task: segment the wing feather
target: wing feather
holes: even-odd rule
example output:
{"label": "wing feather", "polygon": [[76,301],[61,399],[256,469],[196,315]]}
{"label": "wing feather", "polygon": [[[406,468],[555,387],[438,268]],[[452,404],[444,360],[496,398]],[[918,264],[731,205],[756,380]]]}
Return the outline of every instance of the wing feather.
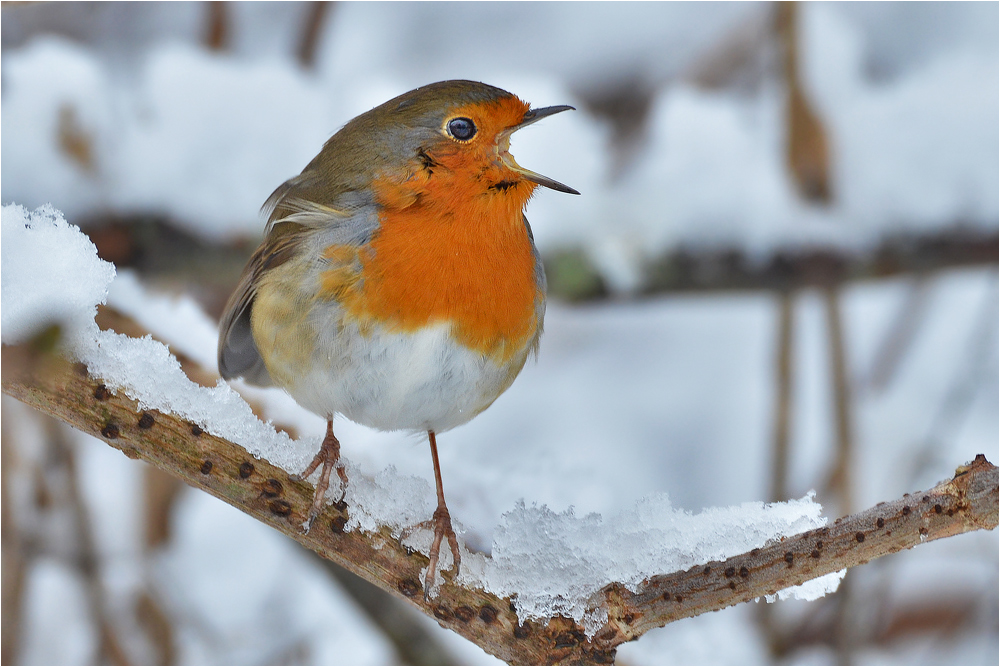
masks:
{"label": "wing feather", "polygon": [[227,303],[220,325],[218,363],[220,375],[226,379],[242,377],[252,384],[269,387],[273,384],[253,337],[251,316],[257,288],[266,272],[280,266],[300,253],[307,252],[309,244],[319,244],[321,248],[334,244],[360,245],[367,242],[378,225],[378,216],[368,197],[334,188],[339,194],[335,200],[347,206],[337,207],[314,201],[319,198],[311,189],[319,179],[308,167],[304,172],[279,186],[265,202],[262,211],[268,218],[264,241],[248,262],[234,292]]}
{"label": "wing feather", "polygon": [[248,262],[234,292],[227,303],[221,322],[218,352],[218,363],[220,375],[226,379],[242,377],[252,384],[268,387],[273,384],[253,338],[251,323],[251,314],[257,286],[264,273],[285,263],[300,251],[303,236],[300,228],[292,223],[285,223],[272,228],[270,233]]}

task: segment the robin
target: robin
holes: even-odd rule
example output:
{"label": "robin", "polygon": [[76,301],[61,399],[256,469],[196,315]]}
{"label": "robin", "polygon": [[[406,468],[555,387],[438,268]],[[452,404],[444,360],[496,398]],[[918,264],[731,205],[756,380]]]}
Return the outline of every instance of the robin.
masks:
{"label": "robin", "polygon": [[434,531],[425,583],[425,596],[434,580],[442,541],[446,536],[458,571],[461,557],[444,496],[435,435],[465,423],[487,408],[510,386],[540,342],[545,308],[545,275],[524,210],[537,185],[576,195],[578,191],[519,166],[508,150],[512,133],[545,117],[574,108],[566,105],[534,109],[509,92],[476,81],[443,81],[412,90],[356,117],[331,137],[301,173],[278,187],[263,206],[268,218],[263,241],[249,261],[221,321],[218,360],[221,377],[285,389],[300,405],[327,419],[326,434],[319,451],[299,479],[322,467],[304,530],[320,515],[334,468],[346,490],[347,478],[332,425],[335,414],[377,429],[427,432],[436,481],[437,507],[430,522]]}

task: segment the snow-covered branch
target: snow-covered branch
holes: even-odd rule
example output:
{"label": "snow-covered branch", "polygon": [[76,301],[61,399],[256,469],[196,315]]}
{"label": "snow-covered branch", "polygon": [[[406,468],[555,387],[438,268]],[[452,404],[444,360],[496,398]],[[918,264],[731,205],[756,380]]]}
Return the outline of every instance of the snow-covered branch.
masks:
{"label": "snow-covered branch", "polygon": [[707,562],[684,571],[651,577],[635,590],[620,584],[609,585],[591,602],[609,615],[606,625],[589,639],[582,625],[566,617],[520,623],[510,599],[454,583],[448,575],[437,596],[425,601],[420,583],[427,557],[402,545],[389,528],[369,532],[344,530],[349,517],[347,505],[333,506],[307,536],[299,530],[313,493],[310,484],[290,481],[283,469],[249,455],[245,449],[168,412],[141,409],[135,400],[107,389],[83,364],[69,362],[55,350],[53,331],[22,345],[2,347],[3,392],[107,442],[132,458],[140,458],[219,498],[402,599],[493,654],[511,663],[611,663],[618,645],[675,620],[745,602],[934,539],[997,526],[997,468],[982,457],[958,470],[955,477],[923,493],[916,493],[839,520],[829,527],[812,530],[720,562]]}
{"label": "snow-covered branch", "polygon": [[842,569],[858,566],[877,558],[933,540],[979,529],[992,530],[998,526],[998,469],[979,454],[972,463],[958,468],[953,479],[943,481],[928,491],[914,493],[837,520],[830,526],[805,532],[760,549],[719,562],[715,561],[680,572],[651,578],[647,584],[635,593],[614,584],[602,591],[611,619],[604,634],[599,634],[597,639],[615,643],[631,640],[655,627],[764,596],[780,596],[778,591]]}

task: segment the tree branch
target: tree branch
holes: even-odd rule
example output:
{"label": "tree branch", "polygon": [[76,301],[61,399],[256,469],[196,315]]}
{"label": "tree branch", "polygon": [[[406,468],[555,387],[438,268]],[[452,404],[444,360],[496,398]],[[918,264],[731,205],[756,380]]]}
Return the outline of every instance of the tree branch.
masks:
{"label": "tree branch", "polygon": [[997,468],[981,457],[930,491],[878,506],[820,529],[727,560],[698,566],[687,571],[655,576],[635,593],[612,583],[593,600],[608,611],[609,623],[589,641],[578,623],[566,618],[520,624],[510,602],[483,591],[455,585],[446,571],[438,598],[423,600],[420,573],[428,558],[401,545],[386,528],[377,533],[344,532],[348,509],[344,504],[329,506],[308,535],[299,530],[309,508],[313,489],[307,482],[292,482],[283,470],[249,455],[242,447],[206,432],[170,413],[140,410],[134,399],[112,393],[81,364],[71,363],[54,351],[51,335],[34,343],[2,349],[3,392],[105,441],[131,458],[140,458],[238,508],[334,562],[409,603],[492,654],[512,664],[612,663],[618,645],[674,620],[720,609],[927,541],[977,529],[991,529],[997,526]]}
{"label": "tree branch", "polygon": [[[873,280],[901,275],[928,275],[934,272],[959,268],[995,266],[998,262],[998,234],[975,225],[957,223],[929,232],[903,232],[885,235],[870,252],[861,252],[818,245],[779,249],[762,259],[737,246],[705,247],[679,245],[649,259],[642,265],[640,284],[633,297],[647,297],[665,293],[760,290],[775,291],[826,288],[848,282]],[[603,276],[584,250],[568,248],[544,256],[550,294],[576,302],[606,299],[611,296]]]}
{"label": "tree branch", "polygon": [[609,610],[610,622],[598,640],[618,644],[636,638],[651,629],[678,620],[752,600],[830,573],[864,564],[874,559],[930,541],[980,529],[991,530],[997,527],[998,507],[998,469],[979,454],[971,464],[958,468],[954,477],[923,493],[906,494],[901,498],[835,521],[832,525],[784,539],[778,543],[721,561],[715,561],[680,572],[651,578],[639,591],[633,593],[618,585],[607,586],[601,593]]}

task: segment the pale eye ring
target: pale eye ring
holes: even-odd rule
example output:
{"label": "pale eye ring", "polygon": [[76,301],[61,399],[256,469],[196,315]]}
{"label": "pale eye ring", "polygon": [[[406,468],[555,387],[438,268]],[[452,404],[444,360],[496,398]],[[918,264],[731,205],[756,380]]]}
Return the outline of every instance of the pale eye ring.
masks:
{"label": "pale eye ring", "polygon": [[457,117],[448,121],[446,125],[447,133],[452,137],[460,141],[469,141],[475,136],[477,129],[472,119],[465,117]]}

